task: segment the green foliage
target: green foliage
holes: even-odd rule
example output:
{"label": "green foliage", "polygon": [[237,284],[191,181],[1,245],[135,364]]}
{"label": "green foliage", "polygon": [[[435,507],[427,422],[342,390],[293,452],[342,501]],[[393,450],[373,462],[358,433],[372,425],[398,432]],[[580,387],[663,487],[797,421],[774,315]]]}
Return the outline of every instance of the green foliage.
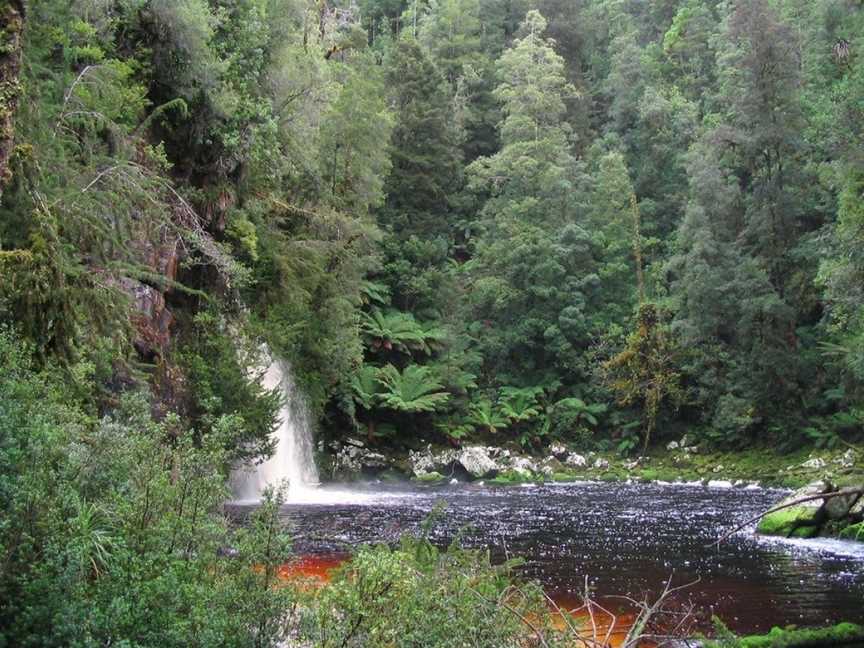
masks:
{"label": "green foliage", "polygon": [[468,420],[470,424],[479,428],[488,433],[493,434],[500,430],[508,426],[510,421],[508,417],[488,399],[480,399],[470,405],[468,412]]}
{"label": "green foliage", "polygon": [[580,398],[570,397],[558,401],[549,407],[550,432],[553,436],[563,439],[576,438],[583,446],[590,436],[592,429],[597,427],[600,421],[599,417],[607,411],[607,406],[602,403],[595,403],[589,404]]}
{"label": "green foliage", "polygon": [[534,420],[540,415],[541,409],[538,402],[538,398],[542,393],[542,388],[526,388],[502,387],[499,391],[499,410],[502,416],[513,424],[525,423]]}
{"label": "green foliage", "polygon": [[716,616],[714,620],[719,639],[707,641],[706,646],[710,648],[792,648],[796,646],[839,646],[853,644],[861,641],[864,636],[864,627],[851,623],[841,623],[828,628],[810,629],[783,628],[775,627],[765,634],[739,637],[727,629]]}
{"label": "green foliage", "polygon": [[306,622],[316,647],[387,645],[402,646],[419,645],[442,648],[466,645],[494,648],[514,647],[524,645],[525,630],[519,616],[530,615],[538,625],[552,635],[541,591],[535,586],[518,586],[513,583],[514,560],[498,566],[491,566],[487,552],[469,551],[453,545],[446,551],[440,551],[425,537],[415,538],[405,537],[396,549],[380,546],[361,549],[320,594]]}
{"label": "green foliage", "polygon": [[364,365],[355,374],[352,380],[352,391],[355,401],[362,407],[367,410],[373,409],[378,402],[381,391],[381,385],[378,379],[380,373],[380,369],[374,366]]}
{"label": "green foliage", "polygon": [[[399,447],[435,432],[456,443],[491,435],[533,447],[551,438],[631,452],[638,424],[646,445],[661,424],[697,426],[710,444],[741,448],[761,440],[786,448],[857,441],[864,395],[861,234],[864,12],[854,3],[585,2],[460,0],[372,0],[334,5],[295,0],[68,1],[48,0],[29,6],[23,68],[7,91],[21,94],[10,153],[12,179],[0,202],[0,320],[14,324],[44,367],[60,366],[83,404],[111,412],[123,388],[151,384],[157,412],[180,411],[171,429],[184,430],[202,447],[220,438],[225,461],[266,455],[277,399],[255,385],[255,348],[243,340],[260,339],[291,363],[327,438],[358,431]],[[74,510],[85,558],[104,570],[98,549],[106,517],[89,498]]]}
{"label": "green foliage", "polygon": [[362,313],[361,327],[368,346],[373,353],[378,352],[397,350],[410,355],[413,352],[420,352],[429,355],[431,351],[430,343],[434,343],[444,338],[444,332],[433,324],[417,322],[411,314],[391,310],[383,311],[374,308],[370,313]]}
{"label": "green foliage", "polygon": [[269,361],[252,341],[242,344],[242,336],[238,339],[236,327],[215,313],[205,311],[196,315],[189,339],[182,352],[180,362],[188,379],[191,393],[192,418],[201,434],[209,434],[219,422],[230,416],[235,425],[236,435],[223,440],[231,459],[246,460],[267,456],[273,452],[273,440],[269,437],[276,427],[282,397],[281,390],[266,391],[260,385],[265,363]]}
{"label": "green foliage", "polygon": [[[291,363],[328,437],[363,429],[371,439],[404,446],[434,430],[456,443],[490,435],[532,447],[551,437],[628,453],[655,437],[660,423],[700,427],[700,437],[718,446],[829,447],[860,439],[864,406],[864,211],[864,12],[858,3],[529,1],[456,0],[314,3],[303,0],[49,0],[28,3],[22,69],[8,64],[8,42],[0,42],[0,153],[11,161],[0,201],[0,552],[0,635],[9,645],[273,645],[287,623],[287,593],[270,587],[285,549],[275,493],[245,531],[229,530],[213,512],[224,497],[224,467],[237,459],[267,455],[278,397],[258,387],[257,338]],[[323,645],[419,641],[500,645],[519,644],[516,618],[488,602],[506,590],[471,591],[455,564],[470,561],[483,583],[494,580],[480,556],[434,554],[426,549],[368,550],[316,615],[341,611]],[[240,548],[240,558],[225,562],[216,550],[229,542]],[[152,388],[153,403],[125,393]]]}
{"label": "green foliage", "polygon": [[410,413],[432,412],[438,409],[448,401],[450,397],[448,393],[440,391],[444,386],[432,375],[431,370],[427,367],[416,365],[410,365],[404,368],[401,372],[392,365],[388,364],[380,370],[378,380],[386,390],[379,396],[382,407],[399,412]]}
{"label": "green foliage", "polygon": [[[0,638],[6,645],[63,646],[86,640],[95,644],[113,642],[150,646],[226,645],[230,646],[273,645],[281,632],[291,593],[271,589],[273,566],[286,559],[280,544],[285,538],[272,507],[263,507],[257,518],[272,520],[269,525],[254,523],[235,537],[217,512],[227,493],[222,468],[228,456],[222,445],[235,434],[231,418],[223,418],[202,444],[194,444],[191,431],[179,429],[176,415],[158,424],[150,418],[150,404],[142,394],[126,393],[112,415],[99,418],[69,397],[70,390],[56,371],[34,371],[29,363],[29,348],[4,328],[0,333],[0,467],[0,509],[0,556],[5,567],[0,577],[0,592],[4,601],[0,618]],[[230,560],[218,555],[228,545],[235,544],[239,554]],[[253,569],[256,564],[269,565],[270,577]],[[265,553],[255,547],[270,547]]]}
{"label": "green foliage", "polygon": [[637,318],[637,330],[629,336],[626,347],[618,354],[606,361],[602,368],[604,381],[615,394],[622,405],[641,403],[643,410],[643,432],[644,446],[647,450],[661,407],[664,402],[676,407],[681,403],[683,396],[676,359],[678,351],[659,320],[659,316],[655,304],[645,303],[640,306]]}

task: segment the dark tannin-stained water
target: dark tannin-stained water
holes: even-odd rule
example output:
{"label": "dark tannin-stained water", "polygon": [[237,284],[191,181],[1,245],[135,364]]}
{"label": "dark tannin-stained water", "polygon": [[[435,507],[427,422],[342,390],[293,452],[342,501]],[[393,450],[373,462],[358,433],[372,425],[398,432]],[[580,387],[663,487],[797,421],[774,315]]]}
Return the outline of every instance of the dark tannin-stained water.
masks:
{"label": "dark tannin-stained water", "polygon": [[538,579],[556,600],[568,602],[584,587],[586,576],[597,595],[627,595],[638,598],[659,590],[671,574],[676,584],[700,579],[688,592],[706,619],[715,613],[737,632],[765,631],[776,625],[816,626],[843,621],[864,622],[864,543],[832,540],[786,540],[754,536],[752,529],[737,534],[717,547],[708,546],[733,526],[766,509],[786,493],[778,490],[717,488],[691,485],[587,483],[499,488],[465,485],[420,490],[378,485],[330,494],[324,489],[318,502],[286,505],[283,513],[292,524],[297,554],[331,556],[347,552],[360,543],[393,542],[403,533],[416,533],[439,500],[448,504],[430,533],[435,544],[446,545],[458,534],[466,547],[488,547],[494,560],[503,560],[507,554],[525,557],[524,576]]}

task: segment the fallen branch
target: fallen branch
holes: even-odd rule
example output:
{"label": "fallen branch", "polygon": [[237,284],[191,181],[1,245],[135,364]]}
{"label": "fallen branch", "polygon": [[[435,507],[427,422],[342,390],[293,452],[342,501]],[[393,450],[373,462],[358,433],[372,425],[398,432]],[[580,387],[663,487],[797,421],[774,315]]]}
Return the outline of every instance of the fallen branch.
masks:
{"label": "fallen branch", "polygon": [[692,587],[700,582],[702,578],[697,578],[693,581],[676,587],[672,587],[673,573],[665,583],[663,591],[652,605],[645,601],[638,601],[628,596],[616,596],[612,598],[619,598],[629,601],[640,610],[622,645],[625,648],[636,648],[644,640],[650,637],[657,646],[662,645],[661,640],[674,641],[678,639],[675,635],[693,618],[693,604],[683,613],[677,614],[682,617],[670,635],[647,634],[646,630],[650,622],[656,617],[662,615],[671,615],[675,613],[665,608],[667,601],[673,598],[676,593]]}
{"label": "fallen branch", "polygon": [[833,492],[799,498],[793,501],[777,506],[749,519],[743,523],[737,526],[714,542],[711,543],[706,547],[719,546],[720,543],[751,524],[760,520],[767,515],[804,503],[821,499],[828,499],[836,497],[852,495],[864,495],[864,487],[858,487],[841,490]]}
{"label": "fallen branch", "polygon": [[[550,648],[550,647],[542,631],[527,618],[517,610],[508,604],[502,599],[495,601],[490,600],[474,588],[468,587],[467,589],[489,605],[499,605],[519,619],[524,625],[530,629],[537,638],[541,646],[545,648]],[[503,594],[507,594],[506,590]]]}

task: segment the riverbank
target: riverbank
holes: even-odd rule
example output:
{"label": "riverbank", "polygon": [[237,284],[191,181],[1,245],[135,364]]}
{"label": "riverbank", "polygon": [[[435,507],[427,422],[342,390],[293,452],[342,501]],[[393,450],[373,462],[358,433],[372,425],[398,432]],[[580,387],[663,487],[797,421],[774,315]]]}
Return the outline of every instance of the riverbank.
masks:
{"label": "riverbank", "polygon": [[420,450],[398,451],[368,447],[361,441],[352,438],[332,450],[325,473],[335,481],[350,481],[358,478],[391,481],[409,480],[423,484],[439,484],[446,481],[480,481],[492,485],[503,485],[555,481],[561,482],[581,480],[662,482],[698,482],[729,487],[768,487],[799,488],[823,477],[840,486],[864,483],[864,452],[851,448],[829,450],[809,448],[782,454],[770,448],[752,448],[740,451],[721,451],[694,444],[686,437],[637,457],[626,457],[610,452],[582,451],[555,443],[543,454],[528,454],[517,448],[486,446],[466,446],[459,448],[448,448],[429,445]]}
{"label": "riverbank", "polygon": [[864,646],[864,626],[851,623],[841,623],[834,626],[819,629],[773,628],[768,634],[738,637],[730,633],[720,638],[709,640],[704,644],[705,648],[827,648],[835,646],[859,647]]}

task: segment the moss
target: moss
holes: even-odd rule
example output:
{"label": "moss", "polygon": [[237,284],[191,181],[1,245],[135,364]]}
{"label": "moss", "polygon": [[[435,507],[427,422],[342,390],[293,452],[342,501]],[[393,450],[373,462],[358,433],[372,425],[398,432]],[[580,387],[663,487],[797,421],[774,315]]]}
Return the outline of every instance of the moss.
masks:
{"label": "moss", "polygon": [[832,481],[838,488],[857,487],[864,485],[864,473],[857,469],[855,469],[843,474],[837,474],[832,476]]}
{"label": "moss", "polygon": [[638,472],[638,478],[642,481],[648,482],[652,481],[656,481],[660,479],[660,470],[651,468],[653,469],[644,469]]}
{"label": "moss", "polygon": [[[790,537],[794,533],[796,537],[814,537],[818,532],[818,527],[813,524],[814,509],[800,506],[784,509],[764,516],[757,527],[757,532],[766,535]],[[808,531],[799,531],[798,528],[811,528],[815,529],[812,535],[801,535],[811,533]]]}
{"label": "moss", "polygon": [[434,471],[415,477],[415,481],[419,483],[428,484],[434,484],[439,483],[445,480],[445,477],[439,473]]}
{"label": "moss", "polygon": [[551,481],[556,482],[566,482],[573,481],[577,479],[577,475],[573,473],[561,472],[555,472],[551,477]]}
{"label": "moss", "polygon": [[811,648],[837,646],[849,646],[864,641],[864,626],[857,625],[852,623],[842,623],[832,627],[819,629],[796,629],[792,627],[785,629],[775,627],[768,634],[743,637],[736,640],[733,645],[729,639],[721,642],[710,641],[705,644],[706,648],[723,648],[727,646],[734,645],[740,648]]}
{"label": "moss", "polygon": [[505,471],[494,478],[486,481],[486,485],[501,486],[533,482],[536,480],[531,476],[523,475],[515,471]]}
{"label": "moss", "polygon": [[848,526],[841,530],[839,534],[839,538],[846,539],[864,541],[864,522],[859,522],[859,523]]}
{"label": "moss", "polygon": [[819,533],[819,526],[798,526],[790,533],[789,533],[788,537],[797,538],[802,538],[807,539],[816,537]]}

